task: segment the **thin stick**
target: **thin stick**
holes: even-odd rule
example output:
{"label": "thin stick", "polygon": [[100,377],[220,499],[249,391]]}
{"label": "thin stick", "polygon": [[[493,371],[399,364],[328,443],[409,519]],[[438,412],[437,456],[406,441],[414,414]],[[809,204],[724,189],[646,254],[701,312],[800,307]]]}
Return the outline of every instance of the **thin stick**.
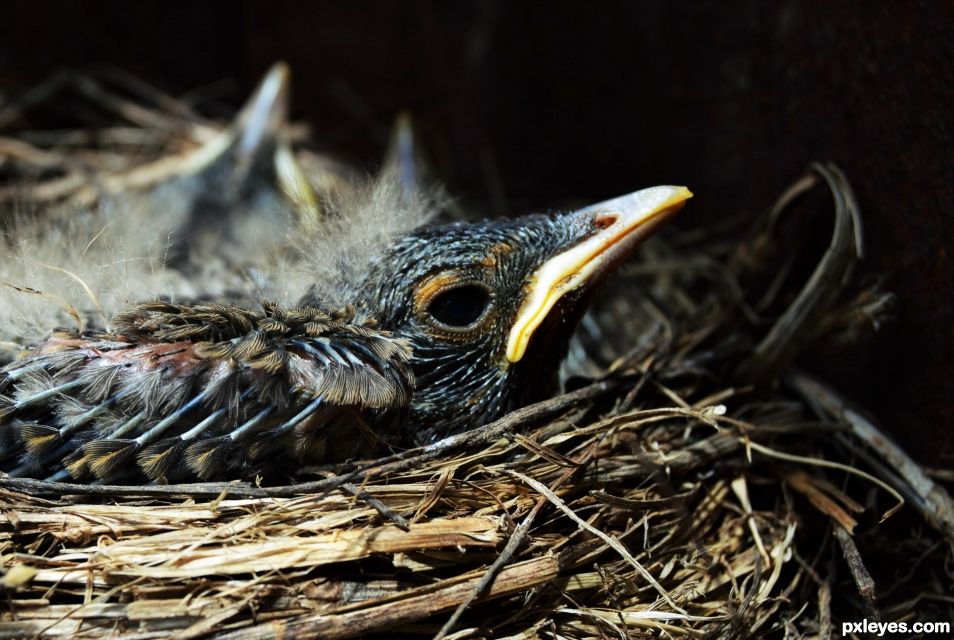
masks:
{"label": "thin stick", "polygon": [[[338,488],[343,492],[364,502],[376,510],[381,516],[395,524],[399,528],[404,531],[410,531],[410,524],[408,520],[388,507],[378,499],[372,496],[351,483],[344,483]],[[334,477],[332,473],[328,477]]]}
{"label": "thin stick", "polygon": [[[482,577],[468,597],[461,603],[435,636],[433,640],[442,640],[449,634],[463,614],[479,596],[489,589],[497,575],[512,558],[523,543],[535,518],[547,500],[545,496],[541,496],[526,517],[516,528],[513,534],[500,554]],[[590,460],[596,448],[593,443],[584,454],[553,483],[550,490],[555,490]]]}
{"label": "thin stick", "polygon": [[906,504],[903,496],[892,487],[880,479],[866,472],[848,465],[828,460],[784,453],[746,439],[743,444],[749,448],[774,458],[815,466],[839,469],[868,480],[883,489],[899,502],[883,514],[880,521],[884,522]]}
{"label": "thin stick", "polygon": [[675,611],[685,615],[685,610],[678,606],[665,589],[629,552],[618,539],[597,529],[578,516],[559,497],[540,482],[520,472],[505,469],[505,473],[521,480],[546,497],[553,504],[582,528],[603,540],[633,567],[661,596]]}
{"label": "thin stick", "polygon": [[845,422],[850,428],[852,434],[861,440],[886,462],[905,482],[898,487],[909,497],[910,502],[929,523],[950,541],[954,542],[954,500],[942,486],[933,481],[923,468],[889,438],[874,424],[855,409],[833,389],[812,376],[800,371],[793,371],[785,379],[804,397],[818,403],[822,409]]}
{"label": "thin stick", "polygon": [[865,566],[860,553],[852,537],[843,527],[837,525],[833,527],[835,536],[839,543],[853,579],[864,602],[867,615],[874,621],[880,621],[881,617],[877,604],[875,582]]}

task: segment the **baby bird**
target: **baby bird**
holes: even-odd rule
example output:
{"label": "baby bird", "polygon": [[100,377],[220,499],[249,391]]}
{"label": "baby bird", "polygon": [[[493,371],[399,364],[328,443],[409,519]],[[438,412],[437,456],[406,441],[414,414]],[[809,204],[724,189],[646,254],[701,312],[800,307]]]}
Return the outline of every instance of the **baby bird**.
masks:
{"label": "baby bird", "polygon": [[341,459],[369,450],[367,441],[402,426],[403,436],[418,443],[472,428],[556,391],[558,369],[575,326],[596,284],[648,233],[677,210],[690,195],[681,187],[655,187],[572,213],[424,228],[397,238],[387,250],[370,261],[369,273],[353,292],[353,307],[332,311],[314,289],[293,309],[266,302],[258,310],[223,304],[179,304],[156,302],[136,305],[114,316],[107,332],[58,332],[4,371],[0,380],[0,418],[7,451],[23,453],[17,473],[46,473],[63,468],[73,479],[110,479],[136,469],[154,481],[250,473],[258,461],[288,457],[295,461]]}
{"label": "baby bird", "polygon": [[[386,168],[377,179],[350,187],[322,203],[322,216],[290,224],[284,252],[261,258],[232,299],[175,285],[196,276],[163,261],[159,277],[128,272],[140,255],[115,256],[119,248],[142,252],[147,248],[103,239],[115,226],[123,211],[109,208],[87,228],[98,232],[81,255],[66,251],[56,268],[87,284],[89,248],[105,244],[111,265],[124,265],[123,277],[136,279],[135,296],[109,296],[109,283],[120,275],[94,278],[109,304],[92,295],[101,314],[113,316],[101,329],[57,330],[43,340],[36,337],[51,325],[6,322],[21,329],[5,338],[34,344],[0,372],[0,463],[11,475],[94,482],[170,482],[267,474],[288,478],[302,464],[369,456],[388,443],[416,444],[471,429],[557,391],[559,366],[574,330],[597,286],[650,234],[692,196],[684,187],[657,186],[572,212],[436,226],[427,223],[435,205],[420,191],[410,196],[397,171]],[[50,231],[26,227],[13,240],[2,279],[27,278],[32,272],[22,247],[42,245]],[[20,285],[0,305],[32,294]],[[90,303],[70,305],[71,315],[83,315]]]}

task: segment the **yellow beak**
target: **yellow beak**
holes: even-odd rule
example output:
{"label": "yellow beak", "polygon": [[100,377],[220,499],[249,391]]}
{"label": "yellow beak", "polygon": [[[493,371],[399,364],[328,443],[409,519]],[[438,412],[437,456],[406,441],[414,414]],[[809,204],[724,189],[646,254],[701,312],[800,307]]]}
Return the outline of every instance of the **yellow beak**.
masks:
{"label": "yellow beak", "polygon": [[646,238],[663,222],[679,211],[692,194],[687,188],[676,186],[658,186],[645,189],[582,209],[576,214],[591,217],[596,232],[572,247],[550,258],[533,273],[527,286],[526,293],[508,337],[506,357],[511,364],[521,360],[531,338],[560,298],[603,274],[607,273],[637,245]]}

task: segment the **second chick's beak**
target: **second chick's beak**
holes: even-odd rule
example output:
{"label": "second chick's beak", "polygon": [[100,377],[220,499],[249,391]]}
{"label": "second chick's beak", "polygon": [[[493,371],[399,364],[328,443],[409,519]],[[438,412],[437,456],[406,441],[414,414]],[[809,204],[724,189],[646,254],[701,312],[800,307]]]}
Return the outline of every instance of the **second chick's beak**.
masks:
{"label": "second chick's beak", "polygon": [[[186,210],[186,218],[174,233],[174,262],[177,268],[190,261],[201,264],[207,256],[225,256],[230,264],[243,265],[248,256],[258,250],[283,244],[290,224],[313,225],[321,214],[318,196],[312,186],[311,178],[298,162],[289,140],[288,119],[290,104],[290,69],[285,63],[277,63],[268,72],[244,106],[230,124],[180,162],[175,178],[160,186],[155,193]],[[327,182],[332,183],[337,170],[329,167]]]}
{"label": "second chick's beak", "polygon": [[478,426],[522,405],[547,397],[558,388],[558,370],[577,322],[585,312],[594,289],[658,226],[677,212],[692,195],[685,187],[662,186],[646,189],[573,212],[442,226],[417,231],[398,241],[374,269],[365,286],[363,307],[382,327],[410,340],[414,350],[413,367],[417,381],[411,408],[410,437],[421,442]]}

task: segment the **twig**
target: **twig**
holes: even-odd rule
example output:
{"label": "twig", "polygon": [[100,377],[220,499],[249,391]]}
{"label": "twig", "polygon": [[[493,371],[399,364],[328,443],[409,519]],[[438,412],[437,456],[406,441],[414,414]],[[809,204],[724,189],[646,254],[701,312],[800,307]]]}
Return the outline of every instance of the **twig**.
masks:
{"label": "twig", "polygon": [[555,506],[574,521],[582,528],[603,540],[634,568],[660,595],[672,609],[682,614],[686,614],[685,610],[678,606],[665,589],[629,552],[618,539],[605,533],[594,527],[581,518],[561,500],[558,496],[537,480],[519,472],[510,470],[504,470],[510,475],[521,480],[546,497]]}
{"label": "twig", "polygon": [[[865,417],[831,387],[824,384],[819,380],[801,371],[792,371],[785,380],[809,401],[815,402],[825,411],[849,425],[852,434],[861,440],[886,462],[890,469],[898,473],[905,482],[897,484],[898,488],[931,526],[941,532],[950,542],[954,542],[954,500],[944,487],[934,482],[921,466],[908,455],[873,423]],[[864,455],[863,451],[855,449],[857,454]]]}
{"label": "twig", "polygon": [[824,179],[834,201],[835,214],[834,229],[829,246],[793,303],[789,305],[756,347],[751,357],[744,360],[737,373],[741,380],[758,383],[772,378],[772,374],[783,370],[815,334],[818,320],[835,302],[846,282],[853,263],[862,256],[862,248],[860,238],[860,213],[850,186],[839,169],[833,165],[814,163],[810,169]]}
{"label": "twig", "polygon": [[85,323],[81,317],[76,307],[61,297],[54,294],[44,292],[30,287],[20,286],[6,281],[0,280],[0,285],[10,288],[18,292],[36,296],[48,299],[54,302],[70,315],[76,324],[78,330],[81,332],[85,329]]}
{"label": "twig", "polygon": [[828,460],[784,453],[747,440],[746,446],[770,457],[804,464],[812,466],[825,467],[842,470],[865,479],[875,484],[893,496],[899,502],[880,517],[882,523],[897,512],[905,503],[904,498],[892,487],[880,479],[866,472],[848,465]]}
{"label": "twig", "polygon": [[[535,518],[547,501],[546,496],[541,496],[524,520],[519,524],[505,547],[477,584],[468,598],[461,603],[435,636],[433,640],[443,640],[456,625],[459,619],[472,603],[492,585],[495,578],[502,568],[510,561],[525,539]],[[595,450],[595,445],[591,445],[586,452],[575,461],[573,466],[565,470],[550,489],[555,490],[567,480],[592,457]]]}
{"label": "twig", "polygon": [[[347,494],[357,498],[364,502],[376,510],[381,516],[395,524],[396,526],[404,531],[410,531],[410,524],[408,520],[399,514],[389,508],[379,500],[351,483],[344,483],[340,485],[339,489]],[[328,476],[334,477],[333,473]]]}
{"label": "twig", "polygon": [[[218,635],[218,640],[262,640],[280,637],[287,640],[313,638],[354,638],[376,631],[394,631],[394,625],[422,619],[456,607],[472,592],[481,577],[471,576],[464,579],[454,578],[443,580],[439,583],[410,590],[377,604],[360,603],[335,613],[316,613],[289,619],[262,623]],[[559,569],[556,557],[544,555],[503,568],[485,597],[490,598],[505,596],[549,583],[557,577]]]}
{"label": "twig", "polygon": [[874,621],[880,621],[881,616],[876,600],[876,590],[874,581],[864,564],[859,551],[851,535],[839,525],[833,527],[835,536],[839,543],[843,554],[855,583],[864,602],[867,615]]}

